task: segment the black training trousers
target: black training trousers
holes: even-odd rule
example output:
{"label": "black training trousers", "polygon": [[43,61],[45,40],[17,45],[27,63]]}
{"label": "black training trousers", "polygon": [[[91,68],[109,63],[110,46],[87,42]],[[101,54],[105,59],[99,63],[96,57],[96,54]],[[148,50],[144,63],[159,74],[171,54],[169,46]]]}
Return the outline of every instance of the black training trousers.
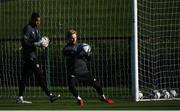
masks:
{"label": "black training trousers", "polygon": [[34,73],[36,79],[38,83],[42,89],[45,93],[45,94],[49,96],[50,94],[50,92],[47,87],[46,83],[43,79],[43,74],[41,69],[40,66],[36,60],[27,60],[29,61],[25,61],[23,65],[22,71],[22,75],[21,79],[19,83],[19,96],[23,96],[25,89],[26,83],[29,79],[30,76]]}
{"label": "black training trousers", "polygon": [[90,86],[91,86],[97,90],[95,91],[99,94],[98,95],[102,96],[103,94],[102,88],[96,80],[96,78],[94,78],[91,74],[87,73],[79,75],[76,75],[72,74],[68,76],[68,84],[70,92],[74,95],[73,96],[77,98],[78,96],[78,92],[75,87],[78,82],[82,82]]}

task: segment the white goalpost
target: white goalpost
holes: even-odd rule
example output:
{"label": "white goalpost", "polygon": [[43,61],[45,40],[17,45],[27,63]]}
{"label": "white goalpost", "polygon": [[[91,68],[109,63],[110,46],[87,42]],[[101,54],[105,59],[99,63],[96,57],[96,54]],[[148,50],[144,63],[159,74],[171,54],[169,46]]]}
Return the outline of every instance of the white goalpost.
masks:
{"label": "white goalpost", "polygon": [[133,23],[132,46],[131,50],[132,54],[132,71],[131,69],[132,75],[132,93],[134,97],[135,101],[139,101],[162,100],[180,100],[179,91],[180,93],[180,33],[180,6],[180,0],[133,0]]}
{"label": "white goalpost", "polygon": [[137,26],[138,28],[137,19],[137,0],[131,0],[133,1],[132,4],[133,19],[132,30],[133,28],[132,35],[132,44],[131,48],[132,46],[131,50],[132,54],[131,52],[131,57],[132,61],[131,59],[132,68],[131,66],[132,78],[132,94],[135,98],[136,101],[140,100],[138,98],[139,83],[138,85],[138,61],[137,63],[138,59],[138,46],[137,29],[138,31]]}

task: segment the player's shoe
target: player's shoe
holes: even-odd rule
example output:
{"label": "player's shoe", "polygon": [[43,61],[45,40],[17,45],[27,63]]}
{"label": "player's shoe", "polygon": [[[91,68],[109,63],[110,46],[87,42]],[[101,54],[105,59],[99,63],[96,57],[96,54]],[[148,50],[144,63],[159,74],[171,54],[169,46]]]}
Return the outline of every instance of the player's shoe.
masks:
{"label": "player's shoe", "polygon": [[29,104],[33,103],[31,101],[27,101],[23,100],[23,98],[22,97],[18,97],[16,100],[16,103]]}
{"label": "player's shoe", "polygon": [[100,100],[103,102],[110,103],[110,104],[114,102],[113,101],[111,98],[105,98],[104,100],[104,98]]}
{"label": "player's shoe", "polygon": [[60,94],[56,95],[52,94],[50,94],[49,98],[50,102],[53,102],[59,99],[60,98]]}
{"label": "player's shoe", "polygon": [[84,100],[80,99],[82,100],[78,100],[78,104],[79,106],[83,106],[84,104]]}

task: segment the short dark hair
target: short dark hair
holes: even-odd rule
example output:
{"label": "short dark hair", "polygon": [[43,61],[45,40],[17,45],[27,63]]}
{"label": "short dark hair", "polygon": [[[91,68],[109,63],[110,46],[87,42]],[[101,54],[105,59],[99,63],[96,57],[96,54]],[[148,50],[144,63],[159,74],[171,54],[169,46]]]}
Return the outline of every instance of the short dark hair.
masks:
{"label": "short dark hair", "polygon": [[36,18],[40,17],[39,13],[35,12],[33,12],[31,16],[31,20],[35,20]]}

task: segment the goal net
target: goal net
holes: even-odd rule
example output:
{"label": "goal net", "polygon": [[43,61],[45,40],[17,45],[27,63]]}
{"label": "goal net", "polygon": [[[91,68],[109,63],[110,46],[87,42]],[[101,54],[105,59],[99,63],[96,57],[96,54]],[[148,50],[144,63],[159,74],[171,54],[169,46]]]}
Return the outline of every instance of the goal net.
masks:
{"label": "goal net", "polygon": [[[65,35],[68,28],[73,27],[77,30],[78,36],[78,41],[90,44],[93,51],[93,56],[91,61],[88,66],[92,73],[100,83],[106,95],[112,97],[131,97],[131,86],[130,82],[131,78],[130,73],[130,48],[131,26],[131,0],[0,0],[0,97],[15,97],[18,93],[18,82],[21,77],[22,62],[21,58],[20,41],[22,28],[28,23],[32,12],[38,12],[41,16],[41,21],[40,30],[41,34],[49,37],[51,41],[48,50],[38,50],[46,55],[41,58],[44,71],[44,80],[45,78],[51,91],[60,93],[64,97],[72,97],[72,95],[69,91],[67,85],[67,71],[65,67],[64,57],[62,55],[62,49],[66,43]],[[27,82],[25,96],[36,97],[45,97],[45,95],[40,88],[33,74]],[[79,84],[78,87],[79,93],[84,97],[95,97],[97,96],[94,89],[85,85]]]}
{"label": "goal net", "polygon": [[136,82],[136,93],[135,98],[136,96],[136,101],[143,100],[160,100],[175,99],[179,99],[180,97],[178,94],[180,93],[180,36],[180,0],[137,0],[136,8],[137,5],[137,12],[134,17],[137,18],[135,22],[137,31],[135,32],[137,36],[137,40],[135,37],[137,43],[136,62],[135,66],[138,66],[135,71],[137,70],[135,84]]}

